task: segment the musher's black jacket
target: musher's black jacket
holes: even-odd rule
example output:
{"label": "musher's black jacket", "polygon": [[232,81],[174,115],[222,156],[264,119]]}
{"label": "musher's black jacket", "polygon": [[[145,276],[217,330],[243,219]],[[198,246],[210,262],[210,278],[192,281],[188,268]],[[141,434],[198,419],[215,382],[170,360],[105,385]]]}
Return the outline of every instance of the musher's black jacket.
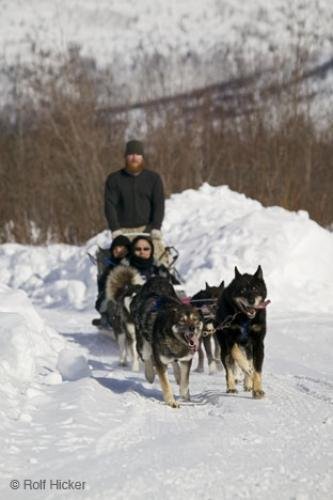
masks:
{"label": "musher's black jacket", "polygon": [[105,213],[111,232],[120,228],[146,226],[146,230],[157,229],[161,227],[164,215],[164,193],[162,181],[158,173],[145,169],[136,176],[123,169],[109,175],[106,181],[105,188]]}

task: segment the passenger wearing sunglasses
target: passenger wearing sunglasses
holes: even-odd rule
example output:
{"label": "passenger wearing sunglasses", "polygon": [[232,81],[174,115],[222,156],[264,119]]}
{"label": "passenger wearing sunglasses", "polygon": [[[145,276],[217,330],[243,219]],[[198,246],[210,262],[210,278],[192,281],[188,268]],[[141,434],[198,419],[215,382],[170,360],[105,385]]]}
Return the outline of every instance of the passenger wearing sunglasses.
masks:
{"label": "passenger wearing sunglasses", "polygon": [[179,284],[178,280],[175,278],[163,264],[158,264],[154,258],[154,246],[151,238],[142,235],[140,235],[133,239],[129,256],[127,259],[129,265],[133,267],[138,271],[145,281],[154,276],[159,276],[167,278],[174,284]]}

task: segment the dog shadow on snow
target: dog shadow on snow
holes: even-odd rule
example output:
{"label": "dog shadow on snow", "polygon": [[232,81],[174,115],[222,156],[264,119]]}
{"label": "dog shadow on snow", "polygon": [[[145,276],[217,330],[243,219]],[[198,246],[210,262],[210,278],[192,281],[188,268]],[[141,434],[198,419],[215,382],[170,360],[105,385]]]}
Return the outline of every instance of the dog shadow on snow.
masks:
{"label": "dog shadow on snow", "polygon": [[[110,362],[89,358],[88,361],[89,366],[94,370],[108,371],[111,375],[113,371],[120,369],[126,373],[126,378],[119,379],[115,377],[92,376],[95,380],[107,389],[116,394],[121,394],[131,392],[147,399],[152,399],[159,403],[163,402],[162,390],[158,387],[153,387],[149,388],[144,386],[145,381],[143,372],[135,376],[130,366],[120,367],[118,361],[114,360],[110,360]],[[104,354],[116,355],[118,351],[117,345],[112,339],[102,335],[97,336],[74,332],[76,333],[61,333],[69,342],[84,348],[93,356],[106,355]],[[199,393],[191,394],[191,402],[181,402],[181,405],[192,406],[208,405],[219,406],[224,398],[252,399],[246,394],[227,394],[221,387],[221,390],[204,390]],[[173,381],[171,373],[171,385],[172,383],[177,400],[180,400],[177,396],[178,390],[174,380]],[[200,374],[193,374],[200,377]]]}
{"label": "dog shadow on snow", "polygon": [[106,335],[98,334],[92,334],[73,332],[63,332],[62,334],[70,344],[77,345],[84,348],[88,350],[90,354],[95,355],[112,354],[116,355],[118,351],[118,348],[114,340]]}
{"label": "dog shadow on snow", "polygon": [[88,351],[88,364],[94,370],[107,371],[111,373],[115,370],[121,370],[126,372],[126,379],[121,379],[97,376],[92,376],[96,381],[106,388],[117,394],[129,392],[133,392],[148,399],[152,398],[163,402],[163,397],[161,391],[156,388],[146,388],[143,384],[144,379],[139,376],[133,376],[133,373],[129,366],[120,367],[118,360],[110,360],[109,362],[104,360],[92,359],[89,355],[94,356],[105,355],[116,355],[118,351],[117,345],[112,339],[102,335],[91,335],[84,333],[61,333],[67,340],[74,345],[82,347]]}
{"label": "dog shadow on snow", "polygon": [[[136,376],[129,376],[128,378],[124,379],[101,377],[95,377],[96,381],[106,388],[117,394],[122,394],[128,392],[132,392],[147,399],[152,399],[163,403],[163,396],[160,388],[148,388],[143,385],[143,380]],[[204,390],[199,393],[192,393],[190,401],[182,401],[177,395],[177,390],[175,385],[175,393],[176,399],[180,402],[181,406],[203,406],[207,405],[212,406],[221,406],[224,399],[236,398],[240,400],[245,400],[252,401],[252,397],[247,394],[228,394],[222,390]],[[173,387],[175,383],[172,382]]]}
{"label": "dog shadow on snow", "polygon": [[102,356],[117,356],[117,347],[114,341],[109,337],[102,335],[91,335],[84,333],[61,333],[73,347],[81,347],[88,351],[88,364],[95,370],[112,370],[117,367],[117,362],[93,359],[89,356],[101,357]]}
{"label": "dog shadow on snow", "polygon": [[133,392],[148,399],[152,398],[163,402],[163,398],[161,390],[153,388],[146,388],[143,384],[141,378],[131,376],[125,379],[121,379],[102,377],[95,377],[95,380],[99,382],[103,386],[108,389],[117,394],[122,394],[128,392]]}

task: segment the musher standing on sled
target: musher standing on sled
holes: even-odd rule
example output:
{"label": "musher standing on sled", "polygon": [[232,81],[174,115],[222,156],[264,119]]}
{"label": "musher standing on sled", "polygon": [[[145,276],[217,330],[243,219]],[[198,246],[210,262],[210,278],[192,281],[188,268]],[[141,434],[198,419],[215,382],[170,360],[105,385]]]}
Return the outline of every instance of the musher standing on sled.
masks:
{"label": "musher standing on sled", "polygon": [[[169,264],[169,255],[165,250],[160,229],[164,218],[165,195],[161,178],[158,173],[144,168],[144,150],[142,142],[134,139],[126,143],[125,154],[125,167],[109,175],[105,184],[105,215],[112,234],[112,243],[120,237],[124,237],[127,233],[132,240],[130,233],[134,233],[133,236],[144,233],[149,233],[154,249],[155,260],[157,265],[164,264],[167,268]],[[94,319],[92,323],[96,326],[107,326],[106,314],[103,310],[104,288],[107,276],[111,269],[107,270],[103,270],[103,274],[98,273],[98,298],[96,302],[96,309],[101,313],[101,318]],[[103,253],[100,249],[97,260],[104,259]],[[122,263],[120,259],[116,264]]]}
{"label": "musher standing on sled", "polygon": [[149,233],[154,245],[155,257],[157,261],[168,265],[168,257],[165,253],[165,248],[162,240],[161,227],[164,216],[165,197],[161,178],[158,173],[144,168],[144,151],[142,141],[132,140],[126,143],[125,154],[125,167],[109,175],[105,185],[105,214],[113,239],[121,234],[139,233]]}

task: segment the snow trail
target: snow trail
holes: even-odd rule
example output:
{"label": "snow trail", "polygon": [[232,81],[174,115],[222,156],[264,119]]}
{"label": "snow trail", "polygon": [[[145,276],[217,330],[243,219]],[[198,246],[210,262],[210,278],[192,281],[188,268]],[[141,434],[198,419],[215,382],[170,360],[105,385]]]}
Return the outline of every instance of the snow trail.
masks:
{"label": "snow trail", "polygon": [[[294,322],[290,317],[270,318],[263,381],[267,396],[260,402],[241,390],[237,395],[226,395],[224,374],[207,375],[192,372],[190,383],[192,402],[175,411],[164,405],[159,384],[150,385],[145,381],[143,373],[135,374],[128,369],[118,367],[117,349],[113,341],[96,333],[90,324],[91,314],[52,310],[39,310],[41,314],[78,349],[86,353],[89,365],[93,368],[93,377],[51,386],[35,385],[35,392],[27,399],[25,411],[31,418],[12,426],[6,436],[6,461],[1,468],[3,478],[68,478],[87,482],[87,489],[80,498],[98,499],[187,498],[223,499],[240,498],[318,499],[329,498],[332,486],[332,392],[332,367],[309,360],[313,354],[318,361],[332,343],[306,343],[298,349],[298,334],[312,338],[312,328],[319,319],[314,315]],[[58,499],[59,492],[45,491],[25,492],[24,498]],[[333,317],[327,316],[319,335],[328,338],[333,329]],[[281,330],[281,324],[288,333],[289,343],[287,349]],[[77,492],[67,492],[65,498],[77,498]],[[17,492],[12,492],[7,498],[23,498]],[[169,374],[174,390],[178,393],[172,374]]]}

